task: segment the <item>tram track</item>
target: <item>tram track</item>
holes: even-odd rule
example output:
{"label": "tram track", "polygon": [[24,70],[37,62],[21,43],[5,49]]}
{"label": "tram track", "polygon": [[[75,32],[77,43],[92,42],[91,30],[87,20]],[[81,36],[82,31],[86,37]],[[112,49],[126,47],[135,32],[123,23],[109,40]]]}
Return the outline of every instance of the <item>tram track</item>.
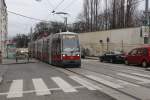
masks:
{"label": "tram track", "polygon": [[[130,67],[126,65],[126,66],[118,64],[106,63],[102,63],[98,61],[99,62],[95,62],[94,65],[99,65],[97,66],[101,65],[104,66],[108,66],[112,68],[116,67],[114,68],[118,69],[116,68],[127,70],[133,71],[137,71],[143,73],[147,73],[148,75],[148,71],[145,70],[145,68],[141,68],[136,66],[132,66],[132,68],[130,65]],[[89,64],[87,65],[93,65],[93,64],[86,62],[87,63]]]}
{"label": "tram track", "polygon": [[[82,77],[91,81],[98,84],[98,85],[103,86],[112,90],[113,91],[114,91],[124,96],[130,98],[128,99],[123,99],[119,97],[120,98],[116,100],[146,100],[141,97],[128,92],[128,90],[126,91],[123,90],[123,87],[122,89],[118,88],[115,88],[106,84],[90,78],[85,75],[86,74],[80,73],[81,70],[85,71],[89,71],[93,73],[99,74],[111,77],[117,80],[117,79],[120,80],[133,84],[140,86],[140,88],[147,88],[148,92],[150,89],[150,87],[149,86],[145,86],[141,84],[136,83],[122,79],[123,78],[117,78],[113,76],[109,75],[108,74],[97,71],[92,70],[87,68],[84,68],[83,66],[80,68],[63,68],[52,66],[51,66],[52,68],[59,71],[64,73],[69,76],[73,76],[74,75]],[[88,66],[94,66],[96,67],[96,65],[94,64],[88,64]],[[105,68],[107,67],[103,68],[106,70],[110,70],[110,69],[111,68]],[[115,71],[116,73],[116,70],[112,69],[111,70],[112,71],[114,72]],[[126,72],[117,71],[117,72],[125,73]],[[109,94],[105,93],[107,91],[103,92],[108,95]],[[84,64],[84,66],[87,66],[87,65]],[[111,97],[115,98],[112,96],[111,96]],[[101,91],[100,89],[99,91]],[[78,70],[80,71],[77,71]],[[149,97],[148,98],[149,100]]]}
{"label": "tram track", "polygon": [[[147,88],[149,88],[150,90],[150,86],[146,86],[142,84],[137,83],[126,80],[122,78],[120,78],[110,75],[107,74],[99,71],[95,71],[87,68],[83,68],[83,66],[81,69],[93,72],[98,74],[102,74],[110,77],[124,81],[137,85]],[[119,73],[123,73],[133,75],[131,73],[120,71],[115,70],[108,68],[102,68],[106,70],[111,70],[111,71]],[[136,75],[135,74],[135,76],[136,76]]]}
{"label": "tram track", "polygon": [[[103,65],[101,66],[102,69],[106,69],[106,70],[109,70],[114,72],[116,72],[116,71],[121,73],[125,73],[125,74],[131,74],[131,75],[134,75],[132,73],[134,73],[134,72],[131,73],[131,72],[128,72],[128,71],[135,71],[136,72],[136,70],[128,69],[124,71],[124,70],[120,70],[121,68],[120,69],[113,69],[115,67],[115,65],[112,66],[107,64],[96,64],[95,62],[94,64],[88,63],[88,65],[92,66],[96,68],[95,65],[97,66],[99,66],[99,65]],[[148,74],[150,76],[150,74],[149,73],[147,73],[147,71],[140,71],[140,73]],[[88,68],[84,68],[82,67],[82,69],[86,69],[91,71],[95,71]],[[150,79],[150,77],[149,78],[147,77],[142,76],[142,77]],[[116,67],[118,67],[118,65],[116,65]],[[138,76],[134,74],[135,76]],[[106,66],[106,67],[103,67]],[[111,69],[110,66],[111,66]],[[127,70],[129,70],[127,71]],[[112,67],[113,67],[113,68]]]}
{"label": "tram track", "polygon": [[[130,99],[128,100],[140,100],[142,99],[135,96],[123,91],[112,87],[102,83],[94,80],[88,77],[87,77],[84,75],[75,71],[71,70],[67,68],[60,68],[53,66],[53,68],[57,70],[66,74],[67,76],[69,71],[69,73],[73,73],[73,75],[76,75],[84,78],[94,82],[100,85],[102,85],[113,90],[114,91],[118,92],[128,97],[130,97]],[[122,98],[122,100],[126,100],[124,99]],[[80,69],[79,67],[78,69]],[[118,100],[120,100],[119,98]],[[81,69],[82,69],[82,68],[81,67]]]}
{"label": "tram track", "polygon": [[[89,71],[93,73],[93,72],[97,74],[100,74],[111,77],[112,78],[120,80],[125,81],[129,83],[137,85],[141,87],[142,88],[150,89],[150,85],[148,86],[145,85],[147,84],[142,84],[134,82],[132,82],[123,78],[119,78],[112,74],[112,75],[105,73],[102,71],[97,71],[90,69],[82,67],[80,68],[82,69],[78,69],[80,70],[83,69],[82,70]],[[105,69],[103,66],[103,69],[108,70],[110,70],[114,72],[115,74],[115,72],[119,73],[123,73],[133,75],[132,73],[122,71],[109,68],[109,66],[108,68],[106,64],[105,67],[106,65]],[[69,70],[71,69],[66,69],[72,72],[78,73],[77,72],[72,70],[73,69]],[[88,63],[88,66],[92,66],[90,65],[94,66],[95,64],[96,63],[89,65]],[[150,78],[144,77],[143,75],[143,78],[145,78],[149,80]],[[123,92],[119,90],[119,92],[123,93],[125,92]],[[127,69],[132,71],[134,70],[131,69]],[[96,65],[95,68],[96,70]],[[92,68],[94,69],[93,66]],[[137,76],[139,75],[134,75]],[[129,93],[124,93],[127,94]],[[83,74],[82,76],[84,76]],[[141,75],[140,77],[142,77]],[[102,84],[101,82],[100,84]],[[104,83],[103,85],[105,85]],[[129,95],[131,95],[130,93]]]}
{"label": "tram track", "polygon": [[[64,69],[66,70],[76,74],[85,78],[93,81],[99,84],[101,84],[114,90],[124,94],[130,97],[135,99],[136,100],[141,100],[141,99],[137,97],[125,92],[120,90],[107,85],[100,82],[96,81],[95,80],[85,76],[85,75],[79,73],[71,70],[67,68]],[[82,69],[82,68],[81,67],[81,69]]]}

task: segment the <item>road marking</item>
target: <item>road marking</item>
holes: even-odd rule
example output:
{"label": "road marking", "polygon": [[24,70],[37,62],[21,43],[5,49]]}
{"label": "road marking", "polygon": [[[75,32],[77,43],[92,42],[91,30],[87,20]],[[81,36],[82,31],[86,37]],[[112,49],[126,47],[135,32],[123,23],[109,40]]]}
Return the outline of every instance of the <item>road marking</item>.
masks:
{"label": "road marking", "polygon": [[139,73],[130,73],[138,76],[147,77],[145,78],[150,78],[150,75],[143,74]]}
{"label": "road marking", "polygon": [[39,79],[32,79],[36,93],[36,95],[47,95],[51,94],[49,90],[48,89],[48,88],[44,82],[41,78],[37,78]]}
{"label": "road marking", "polygon": [[[21,92],[24,94],[35,93],[37,91],[35,90],[29,90]],[[63,89],[60,88],[51,88],[46,91],[59,91]],[[76,86],[73,88],[78,89],[86,88],[83,86]],[[7,93],[0,93],[0,96],[6,95],[10,94],[6,92]],[[14,92],[14,94],[16,93],[20,93],[18,92]],[[39,90],[42,92],[43,90]],[[44,90],[44,91],[45,91],[46,90]]]}
{"label": "road marking", "polygon": [[65,92],[77,92],[77,90],[72,86],[64,80],[62,78],[58,77],[52,77],[52,80]]}
{"label": "road marking", "polygon": [[82,85],[90,90],[101,90],[103,89],[91,83],[84,79],[77,76],[70,76],[70,78]]}
{"label": "road marking", "polygon": [[130,86],[139,87],[139,85],[134,84],[121,80],[117,80],[117,84],[124,86]]}
{"label": "road marking", "polygon": [[141,78],[136,76],[132,76],[127,74],[121,73],[117,73],[117,75],[118,75],[129,78],[141,81],[141,82],[138,83],[150,83],[150,80],[143,78]]}
{"label": "road marking", "polygon": [[102,78],[96,76],[90,75],[86,75],[87,77],[94,80],[109,86],[113,88],[123,88],[123,86],[117,84],[106,80]]}
{"label": "road marking", "polygon": [[103,77],[103,79],[107,80],[116,84],[123,86],[132,86],[139,87],[139,86],[125,81],[118,79],[116,79],[110,76],[104,75],[100,75],[99,73],[99,77]]}
{"label": "road marking", "polygon": [[7,98],[13,98],[18,97],[22,97],[23,95],[22,90],[23,92],[23,80],[13,80],[13,81],[9,90]]}

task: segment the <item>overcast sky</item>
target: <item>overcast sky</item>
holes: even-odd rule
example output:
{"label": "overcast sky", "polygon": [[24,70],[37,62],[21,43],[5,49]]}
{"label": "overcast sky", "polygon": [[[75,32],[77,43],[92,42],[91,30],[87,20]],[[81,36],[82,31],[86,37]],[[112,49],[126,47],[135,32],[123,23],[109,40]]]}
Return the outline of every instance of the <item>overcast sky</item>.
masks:
{"label": "overcast sky", "polygon": [[[35,0],[6,0],[7,7],[9,11],[11,11],[24,15],[31,17],[36,18],[43,20],[60,21],[64,22],[64,19],[58,15],[54,15],[51,13],[52,11],[62,0],[42,0],[39,2],[38,2]],[[23,34],[25,33],[27,34],[30,30],[31,27],[34,27],[35,24],[39,22],[40,21],[37,21],[29,19],[14,15],[15,14],[8,13],[8,31],[9,37],[11,37],[19,33]],[[70,16],[68,16],[68,22],[71,23],[75,21],[79,13],[82,12],[83,8],[83,0],[64,0],[64,1],[56,10],[57,12],[61,11],[66,12],[70,14]],[[144,9],[144,2],[142,2],[139,8],[142,9],[140,8]],[[146,0],[142,0],[144,1]]]}
{"label": "overcast sky", "polygon": [[[43,0],[40,2],[35,1],[37,0],[6,0],[7,7],[9,11],[11,11],[28,16],[35,18],[37,18],[43,20],[60,21],[64,21],[64,19],[58,15],[55,15],[51,14],[52,10],[63,0]],[[32,20],[28,19],[18,16],[14,15],[15,14],[8,13],[8,31],[9,37],[11,37],[19,33],[28,33],[30,29],[30,27],[34,26],[35,24],[39,22],[39,21]],[[83,0],[64,0],[64,1],[56,10],[57,12],[62,11],[66,12],[70,14],[70,16],[68,16],[68,20],[70,24],[71,23],[76,20],[77,17],[80,12],[82,11],[83,7]]]}

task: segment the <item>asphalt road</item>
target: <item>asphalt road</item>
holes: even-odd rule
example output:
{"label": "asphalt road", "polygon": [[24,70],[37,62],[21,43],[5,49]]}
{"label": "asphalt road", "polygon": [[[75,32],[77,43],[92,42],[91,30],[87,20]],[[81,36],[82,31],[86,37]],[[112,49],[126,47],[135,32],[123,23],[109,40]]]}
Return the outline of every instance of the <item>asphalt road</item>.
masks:
{"label": "asphalt road", "polygon": [[[17,64],[12,63],[14,64],[4,65],[0,65],[6,67],[7,65],[7,70],[6,70],[4,75],[3,76],[3,80],[1,84],[0,85],[0,100],[9,100],[7,99],[14,100],[114,100],[114,98],[108,94],[105,94],[108,92],[103,92],[103,88],[99,86],[99,84],[91,80],[86,79],[86,78],[76,74],[69,72],[68,72],[64,69],[58,68],[41,62],[37,62],[35,63],[31,63],[23,64],[25,63]],[[109,88],[105,90],[109,91]]]}
{"label": "asphalt road", "polygon": [[29,63],[25,64],[23,63],[17,64],[13,64],[5,65],[0,67],[1,68],[5,69],[5,73],[3,76],[3,80],[1,84],[0,85],[0,100],[8,100],[6,99],[15,100],[115,100],[113,99],[122,100],[150,100],[150,72],[145,70],[145,68],[142,68],[138,66],[127,66],[123,64],[118,64],[102,63],[97,60],[82,60],[82,64],[81,68],[66,68],[66,69],[53,66],[46,64],[45,63],[36,61],[35,63]]}
{"label": "asphalt road", "polygon": [[[74,72],[79,73],[84,76],[95,81],[96,81],[101,84],[109,87],[120,92],[121,93],[136,99],[143,100],[150,100],[150,94],[149,96],[150,90],[150,72],[145,70],[145,68],[142,68],[138,66],[127,66],[123,64],[115,64],[105,63],[101,63],[97,60],[85,60],[83,61],[82,62],[82,67],[81,69],[75,68],[77,69],[67,69]],[[114,96],[115,98],[117,97],[115,96]]]}

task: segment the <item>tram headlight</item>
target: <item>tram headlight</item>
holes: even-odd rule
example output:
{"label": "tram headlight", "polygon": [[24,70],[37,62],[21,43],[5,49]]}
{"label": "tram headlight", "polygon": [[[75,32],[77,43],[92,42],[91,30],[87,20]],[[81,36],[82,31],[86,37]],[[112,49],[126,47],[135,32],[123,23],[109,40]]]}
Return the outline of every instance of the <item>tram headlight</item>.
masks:
{"label": "tram headlight", "polygon": [[61,56],[65,57],[67,55],[64,54]]}
{"label": "tram headlight", "polygon": [[77,56],[80,56],[78,53]]}

